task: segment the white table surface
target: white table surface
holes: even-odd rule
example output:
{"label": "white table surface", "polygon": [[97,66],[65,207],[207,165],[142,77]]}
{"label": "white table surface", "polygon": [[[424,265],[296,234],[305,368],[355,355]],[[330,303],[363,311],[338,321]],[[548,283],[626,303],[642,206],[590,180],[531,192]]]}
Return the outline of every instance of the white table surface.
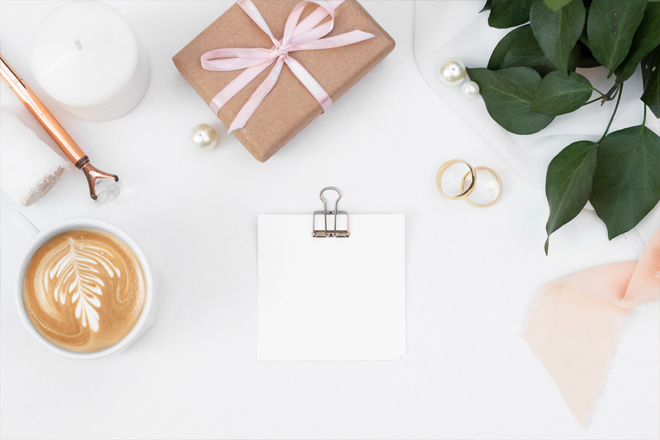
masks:
{"label": "white table surface", "polygon": [[[100,168],[119,174],[124,183],[121,197],[109,206],[96,206],[89,198],[82,173],[70,170],[43,199],[27,209],[17,205],[2,192],[1,209],[2,245],[0,387],[0,435],[4,438],[621,438],[657,438],[660,434],[660,309],[657,301],[637,308],[625,327],[590,428],[579,428],[548,375],[530,353],[520,333],[533,293],[545,281],[594,265],[639,257],[624,237],[608,242],[605,227],[592,212],[585,212],[553,236],[550,257],[543,254],[547,208],[544,194],[518,176],[469,125],[430,89],[419,72],[413,56],[413,1],[363,1],[366,8],[397,42],[396,50],[331,108],[265,164],[258,163],[230,134],[213,152],[196,151],[187,144],[190,127],[202,122],[222,126],[175,68],[170,58],[231,5],[229,1],[109,1],[128,18],[146,47],[152,63],[151,85],[142,103],[131,113],[115,121],[94,123],[75,119],[45,95],[34,79],[29,62],[30,40],[38,23],[59,1],[1,1],[0,6],[0,41],[3,53]],[[256,215],[271,213],[308,213],[318,208],[318,191],[329,184],[344,190],[343,208],[350,213],[404,213],[406,217],[407,325],[408,355],[397,362],[257,362],[256,357],[257,276]],[[13,283],[16,262],[28,241],[8,220],[13,210],[21,211],[40,228],[66,218],[85,216],[109,220],[133,236],[149,258],[157,280],[158,320],[148,334],[130,349],[114,357],[90,362],[72,361],[50,353],[28,334],[17,316]],[[505,185],[499,203],[483,211],[439,197],[433,179],[442,162],[457,157],[498,170]],[[53,147],[54,145],[3,84],[1,100]]]}

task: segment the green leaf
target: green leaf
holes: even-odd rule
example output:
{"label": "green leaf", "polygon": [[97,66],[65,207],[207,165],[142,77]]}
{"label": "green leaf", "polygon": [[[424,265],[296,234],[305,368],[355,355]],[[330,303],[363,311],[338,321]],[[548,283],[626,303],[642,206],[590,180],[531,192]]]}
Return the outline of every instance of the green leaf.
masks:
{"label": "green leaf", "polygon": [[541,0],[536,0],[532,6],[530,16],[533,34],[544,54],[561,72],[567,73],[572,52],[582,33],[586,17],[583,1],[574,1],[557,11],[553,11]]}
{"label": "green leaf", "polygon": [[550,210],[546,228],[548,238],[545,244],[545,251],[547,256],[550,235],[577,216],[587,203],[592,190],[592,182],[597,163],[597,143],[588,141],[578,141],[567,146],[550,162],[546,177],[546,195]]}
{"label": "green leaf", "polygon": [[516,134],[530,134],[540,131],[553,121],[554,117],[532,112],[530,106],[533,97],[541,81],[541,77],[534,69],[527,67],[515,67],[494,71],[482,68],[472,69],[467,69],[469,77],[479,85],[481,95],[484,100],[490,116],[505,129]]}
{"label": "green leaf", "polygon": [[554,11],[557,11],[572,1],[573,0],[543,0],[546,6]]}
{"label": "green leaf", "polygon": [[[589,49],[589,44],[588,39],[586,22],[585,25],[579,38],[579,41],[585,46]],[[589,8],[585,8],[588,17]]]}
{"label": "green leaf", "polygon": [[648,0],[592,0],[587,20],[587,31],[589,46],[596,59],[603,65],[609,68],[612,73],[616,69],[626,57],[630,49],[633,37],[642,20]]}
{"label": "green leaf", "polygon": [[488,64],[488,69],[492,70],[496,70],[513,67],[530,67],[534,69],[542,76],[556,69],[553,63],[546,58],[533,35],[530,25],[526,25],[517,28],[506,35],[498,44],[494,49]]}
{"label": "green leaf", "polygon": [[491,10],[492,2],[492,0],[487,0],[484,6],[480,12],[480,13],[483,12]]}
{"label": "green leaf", "polygon": [[598,148],[597,163],[590,200],[597,214],[606,223],[609,240],[629,230],[638,224],[660,200],[660,137],[644,125],[640,125],[611,133],[602,140]]}
{"label": "green leaf", "polygon": [[520,25],[529,21],[529,13],[533,0],[493,0],[491,4],[491,10],[488,21],[490,26],[496,28],[508,28]]}
{"label": "green leaf", "polygon": [[500,41],[494,49],[488,63],[487,68],[491,70],[499,70],[501,67],[505,57],[509,51],[511,46],[522,34],[529,25],[522,26],[515,29],[506,34]]}
{"label": "green leaf", "polygon": [[581,53],[581,48],[576,44],[571,52],[569,56],[568,67],[568,71],[571,72],[575,72]]}
{"label": "green leaf", "polygon": [[636,69],[638,64],[655,48],[660,44],[660,3],[649,3],[646,8],[645,14],[641,23],[634,35],[629,53],[625,59],[616,70],[616,81],[619,85],[632,76]]}
{"label": "green leaf", "polygon": [[571,71],[568,76],[558,71],[553,71],[543,78],[531,104],[531,111],[553,116],[569,113],[575,111],[588,101],[592,94],[593,88],[588,79],[581,75]]}
{"label": "green leaf", "polygon": [[641,99],[651,110],[657,118],[660,118],[660,45],[642,60],[642,75],[644,87],[644,92]]}

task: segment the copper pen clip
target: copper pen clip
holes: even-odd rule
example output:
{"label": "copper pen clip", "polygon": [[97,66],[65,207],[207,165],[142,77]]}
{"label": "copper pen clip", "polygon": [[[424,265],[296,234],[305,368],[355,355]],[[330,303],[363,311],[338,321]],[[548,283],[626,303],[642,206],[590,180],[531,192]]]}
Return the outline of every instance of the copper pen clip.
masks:
{"label": "copper pen clip", "polygon": [[85,174],[89,186],[90,196],[94,201],[98,199],[97,185],[97,180],[106,178],[118,182],[118,176],[101,171],[91,165],[88,157],[38,98],[6,60],[0,54],[0,74],[3,80],[52,138],[73,164]]}

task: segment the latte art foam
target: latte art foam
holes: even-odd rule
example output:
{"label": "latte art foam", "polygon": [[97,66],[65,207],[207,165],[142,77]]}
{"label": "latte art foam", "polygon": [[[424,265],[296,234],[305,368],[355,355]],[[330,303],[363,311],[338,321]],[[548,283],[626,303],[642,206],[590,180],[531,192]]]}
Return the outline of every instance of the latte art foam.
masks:
{"label": "latte art foam", "polygon": [[34,328],[48,341],[61,348],[76,352],[94,352],[113,346],[125,337],[137,323],[145,304],[146,290],[144,275],[139,259],[128,245],[118,238],[104,231],[93,229],[74,229],[57,235],[45,242],[34,254],[28,264],[23,278],[23,302],[26,313]]}

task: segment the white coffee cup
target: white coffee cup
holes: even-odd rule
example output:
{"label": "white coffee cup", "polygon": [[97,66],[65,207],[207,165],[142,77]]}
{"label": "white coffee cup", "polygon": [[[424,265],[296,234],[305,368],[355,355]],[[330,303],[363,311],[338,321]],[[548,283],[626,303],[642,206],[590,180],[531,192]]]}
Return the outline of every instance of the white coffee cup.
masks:
{"label": "white coffee cup", "polygon": [[[29,333],[50,350],[60,355],[74,359],[97,359],[117,353],[127,348],[139,339],[151,326],[155,320],[155,303],[152,273],[146,257],[140,248],[130,236],[116,226],[100,220],[88,218],[77,218],[61,221],[52,225],[41,231],[37,228],[24,216],[17,211],[11,214],[11,221],[28,236],[31,240],[20,259],[15,280],[15,293],[19,315]],[[146,287],[146,298],[143,310],[137,322],[130,332],[118,343],[108,348],[94,352],[83,353],[68,351],[53,344],[42,337],[31,324],[24,307],[22,289],[24,273],[33,254],[48,240],[58,234],[66,231],[80,228],[89,228],[101,230],[109,233],[120,239],[130,247],[138,258],[144,272]]]}

